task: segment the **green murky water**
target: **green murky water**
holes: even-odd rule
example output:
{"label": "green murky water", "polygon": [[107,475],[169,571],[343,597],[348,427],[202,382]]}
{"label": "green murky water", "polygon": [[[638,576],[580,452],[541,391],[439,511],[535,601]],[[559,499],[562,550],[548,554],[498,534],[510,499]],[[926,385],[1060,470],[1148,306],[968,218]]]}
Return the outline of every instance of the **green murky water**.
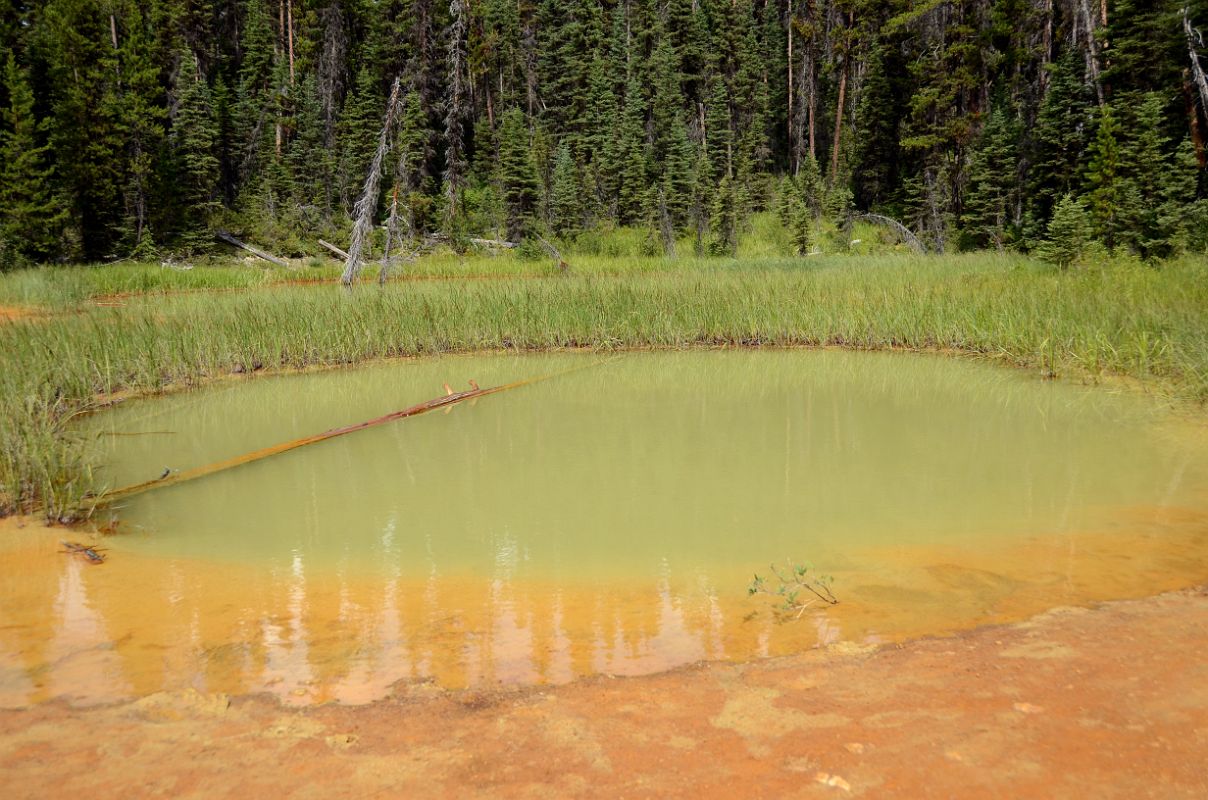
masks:
{"label": "green murky water", "polygon": [[[1146,397],[1039,380],[1034,375],[955,358],[837,352],[741,352],[456,356],[235,383],[175,397],[129,403],[88,422],[112,451],[107,475],[120,486],[398,410],[475,380],[484,387],[558,372],[558,377],[464,405],[307,447],[223,473],[130,498],[116,511],[122,535],[109,539],[110,563],[82,571],[79,602],[97,617],[94,640],[116,642],[123,694],[183,683],[228,691],[265,689],[304,700],[376,698],[395,680],[431,677],[449,686],[557,681],[595,672],[641,673],[703,658],[745,658],[842,640],[879,641],[1016,618],[1057,605],[1147,593],[1201,581],[1208,573],[1208,441],[1201,427],[1175,418]],[[798,622],[777,623],[766,598],[745,596],[751,574],[787,557],[812,561],[834,577],[839,606],[812,610]],[[168,651],[180,677],[159,666]]]}
{"label": "green murky water", "polygon": [[148,435],[115,437],[111,476],[116,485],[152,478],[166,468],[184,469],[389,412],[441,394],[444,381],[460,390],[473,378],[484,386],[596,365],[456,408],[337,439],[127,501],[120,514],[131,535],[123,544],[150,553],[274,564],[300,557],[315,567],[425,574],[432,570],[560,579],[689,573],[708,581],[737,562],[751,567],[791,555],[841,569],[863,548],[913,546],[1077,530],[1104,522],[1104,512],[1120,504],[1176,504],[1203,490],[1208,456],[1198,441],[1187,442],[1146,399],[1037,380],[1026,374],[945,358],[833,352],[635,353],[611,360],[589,355],[454,357],[341,372],[258,380],[176,398],[136,403],[100,418],[104,431]]}

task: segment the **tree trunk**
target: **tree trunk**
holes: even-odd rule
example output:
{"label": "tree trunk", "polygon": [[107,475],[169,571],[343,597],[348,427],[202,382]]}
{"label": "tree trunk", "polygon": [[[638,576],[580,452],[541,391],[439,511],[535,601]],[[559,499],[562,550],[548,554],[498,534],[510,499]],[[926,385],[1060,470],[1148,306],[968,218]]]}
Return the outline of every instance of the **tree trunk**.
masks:
{"label": "tree trunk", "polygon": [[812,51],[807,57],[806,83],[807,99],[808,152],[811,157],[816,158],[816,97],[815,74],[815,65]]}
{"label": "tree trunk", "polygon": [[841,73],[838,94],[830,171],[830,181],[833,186],[837,176],[840,148],[840,141],[848,71],[848,65],[845,58]]}
{"label": "tree trunk", "polygon": [[[1192,27],[1189,15],[1189,8],[1183,7],[1183,25],[1187,41],[1191,65],[1190,66],[1191,76],[1198,92],[1201,111],[1208,118],[1208,77],[1200,63],[1196,45],[1203,46],[1202,34]],[[1201,166],[1203,161],[1201,157]]]}
{"label": "tree trunk", "polygon": [[1085,28],[1084,37],[1085,45],[1084,50],[1087,67],[1096,95],[1099,106],[1102,107],[1105,103],[1105,97],[1104,88],[1101,81],[1098,50],[1095,37],[1096,23],[1090,12],[1088,0],[1079,0],[1078,7],[1082,23]]}
{"label": "tree trunk", "polygon": [[793,63],[793,11],[792,0],[788,0],[787,19],[787,117],[788,151],[791,171],[793,167],[795,150],[793,134],[794,130]]}
{"label": "tree trunk", "polygon": [[288,0],[287,5],[288,58],[289,67],[290,85],[293,86],[295,82],[294,36],[293,31],[292,8],[292,0]]}
{"label": "tree trunk", "polygon": [[1200,125],[1199,114],[1196,107],[1195,97],[1190,78],[1190,70],[1184,69],[1185,80],[1183,85],[1186,109],[1188,117],[1190,138],[1194,149],[1199,166],[1202,170],[1206,165],[1206,158],[1204,140]]}

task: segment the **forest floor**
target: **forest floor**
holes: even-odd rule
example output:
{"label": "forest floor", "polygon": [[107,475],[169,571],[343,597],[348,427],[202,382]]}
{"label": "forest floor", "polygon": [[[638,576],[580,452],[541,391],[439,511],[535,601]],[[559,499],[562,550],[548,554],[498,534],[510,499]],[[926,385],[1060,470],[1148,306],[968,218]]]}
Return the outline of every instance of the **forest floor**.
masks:
{"label": "forest floor", "polygon": [[1079,609],[1055,609],[1029,621],[868,651],[833,649],[744,664],[706,664],[647,677],[585,679],[568,685],[493,692],[446,692],[430,685],[398,685],[390,698],[370,705],[286,709],[270,698],[173,692],[111,706],[75,709],[59,702],[0,712],[0,794],[9,799],[51,797],[439,797],[622,796],[695,797],[1208,797],[1208,592],[1200,589]]}

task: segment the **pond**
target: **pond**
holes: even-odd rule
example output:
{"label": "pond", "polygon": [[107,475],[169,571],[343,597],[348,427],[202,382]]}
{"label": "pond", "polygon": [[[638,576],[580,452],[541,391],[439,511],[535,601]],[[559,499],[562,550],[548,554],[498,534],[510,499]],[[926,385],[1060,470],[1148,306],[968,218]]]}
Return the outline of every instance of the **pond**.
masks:
{"label": "pond", "polygon": [[[832,351],[692,351],[686,352],[454,356],[234,382],[168,398],[130,402],[87,421],[108,452],[106,478],[118,487],[388,413],[476,382],[485,387],[543,375],[544,381],[128,498],[106,514],[119,520],[103,566],[47,551],[43,537],[10,535],[0,550],[0,705],[17,705],[58,697],[85,704],[185,687],[233,693],[271,692],[294,704],[383,698],[398,681],[429,681],[448,688],[567,682],[581,675],[638,675],[708,659],[741,660],[839,643],[855,647],[1018,619],[1055,606],[1147,594],[1200,582],[1208,572],[1208,435],[1146,396],[1043,380],[1030,373],[952,357]],[[746,594],[753,574],[787,560],[811,562],[832,578],[839,605],[811,607],[795,620],[777,616],[772,598]]]}

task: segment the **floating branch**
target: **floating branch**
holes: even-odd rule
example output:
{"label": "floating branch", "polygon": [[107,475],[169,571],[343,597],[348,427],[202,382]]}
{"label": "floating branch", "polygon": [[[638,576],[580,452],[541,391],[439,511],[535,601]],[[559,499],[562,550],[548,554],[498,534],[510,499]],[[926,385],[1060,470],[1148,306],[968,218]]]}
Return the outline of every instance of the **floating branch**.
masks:
{"label": "floating branch", "polygon": [[[792,618],[797,619],[810,607],[819,601],[832,606],[839,602],[830,588],[833,580],[830,576],[819,575],[810,563],[799,564],[790,559],[787,563],[788,570],[784,573],[773,563],[770,568],[778,580],[778,585],[774,588],[770,586],[768,580],[756,574],[748,589],[748,595],[763,594],[771,595],[781,600],[778,610],[785,614],[794,613]],[[804,591],[808,596],[802,597]]]}
{"label": "floating branch", "polygon": [[238,239],[228,232],[223,230],[218,230],[215,234],[218,239],[239,248],[245,250],[262,259],[286,268],[290,267],[289,263],[253,246],[247,244]]}

